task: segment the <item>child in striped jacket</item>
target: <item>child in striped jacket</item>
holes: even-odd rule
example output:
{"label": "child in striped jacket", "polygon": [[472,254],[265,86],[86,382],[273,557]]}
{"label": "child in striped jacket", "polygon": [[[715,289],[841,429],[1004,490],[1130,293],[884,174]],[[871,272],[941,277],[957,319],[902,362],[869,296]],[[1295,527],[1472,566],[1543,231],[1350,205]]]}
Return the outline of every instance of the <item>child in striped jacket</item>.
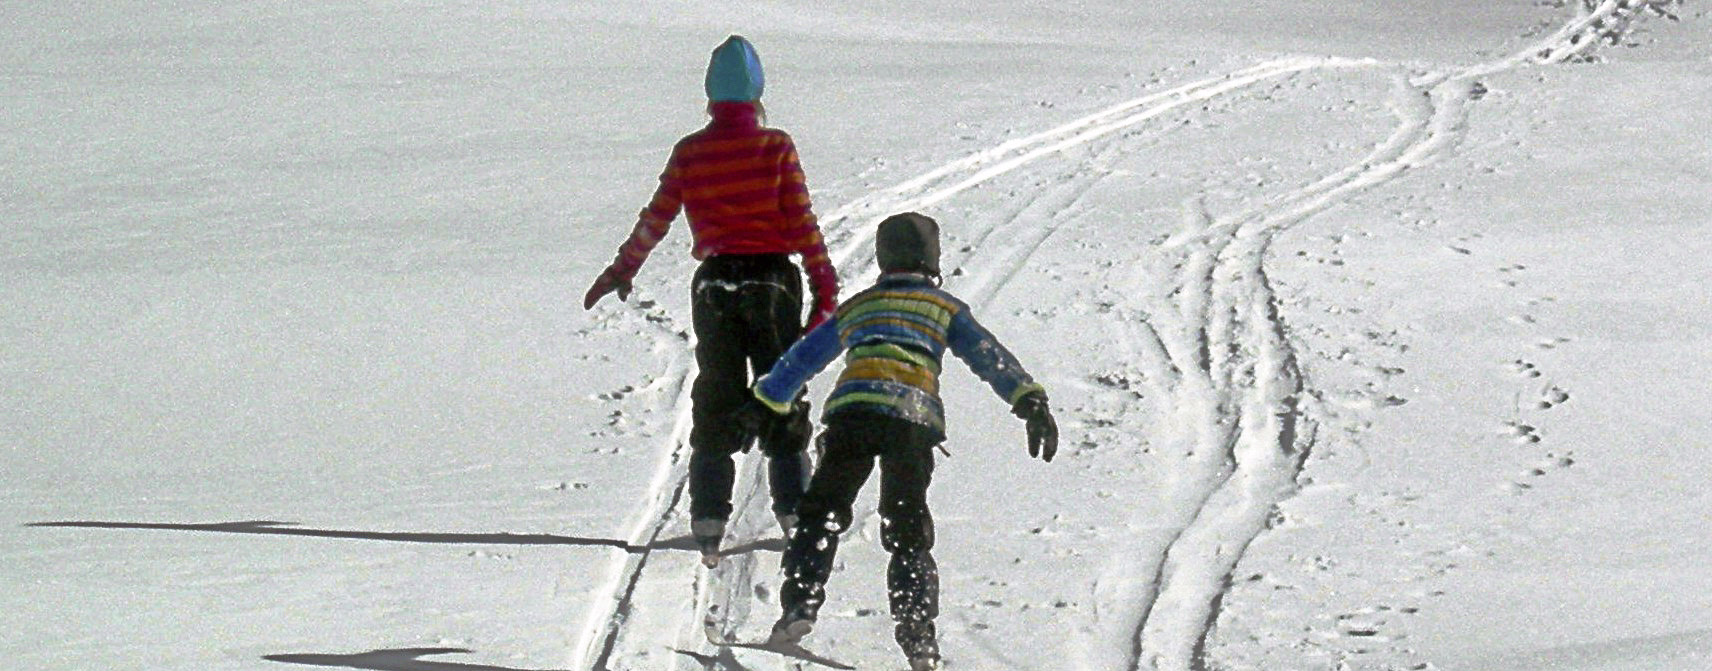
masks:
{"label": "child in striped jacket", "polygon": [[[626,300],[634,276],[681,209],[685,213],[693,240],[692,258],[702,261],[692,280],[692,316],[699,372],[693,384],[690,479],[692,531],[709,566],[717,561],[719,544],[732,509],[733,453],[747,449],[750,435],[730,426],[726,416],[746,401],[751,372],[765,371],[803,331],[803,278],[788,256],[800,255],[814,299],[808,329],[827,319],[836,306],[838,285],[814,214],[794,144],[787,132],[761,126],[763,76],[758,56],[749,41],[733,35],[713,51],[705,78],[710,124],[676,143],[653,197],[615,258],[588,290],[583,303],[588,310],[610,292]],[[758,432],[761,449],[768,458],[773,509],[785,529],[794,526],[793,512],[804,488],[808,464],[805,454],[810,431],[807,403],[797,403]]]}
{"label": "child in striped jacket", "polygon": [[975,320],[967,305],[939,287],[938,223],[918,213],[904,213],[881,221],[876,240],[876,257],[883,274],[875,284],[840,305],[834,316],[793,345],[751,389],[755,399],[736,413],[736,424],[753,427],[789,411],[807,381],[843,352],[846,364],[824,406],[824,452],[798,509],[799,519],[783,559],[782,616],[772,630],[773,643],[795,643],[812,630],[832,568],[840,534],[853,522],[853,501],[879,461],[881,540],[891,557],[887,579],[896,638],[915,671],[939,668],[939,654],[933,621],[938,612],[938,579],[931,551],[935,536],[926,496],[934,464],[933,449],[945,439],[943,411],[937,387],[941,363],[947,349],[959,357],[1026,421],[1029,454],[1050,462],[1056,452],[1057,430],[1043,387],[1034,382],[1014,356]]}

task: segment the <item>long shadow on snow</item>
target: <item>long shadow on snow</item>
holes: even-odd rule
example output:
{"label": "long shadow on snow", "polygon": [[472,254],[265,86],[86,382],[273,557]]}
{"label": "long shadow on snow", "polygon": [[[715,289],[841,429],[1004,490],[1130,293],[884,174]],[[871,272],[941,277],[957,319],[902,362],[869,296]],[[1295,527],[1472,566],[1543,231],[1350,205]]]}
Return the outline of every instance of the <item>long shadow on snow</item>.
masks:
{"label": "long shadow on snow", "polygon": [[[39,528],[79,528],[186,531],[262,535],[272,535],[398,542],[483,545],[557,545],[617,548],[636,555],[656,550],[699,551],[693,538],[687,535],[658,540],[646,545],[635,545],[616,539],[575,537],[550,534],[382,532],[301,528],[290,522],[257,520],[233,522],[197,524],[94,521],[70,521],[29,523],[23,526]],[[763,551],[783,551],[783,540],[768,538],[721,550],[722,555],[731,556]]]}
{"label": "long shadow on snow", "polygon": [[91,521],[32,522],[25,527],[158,530],[289,536],[419,543],[486,545],[554,545],[612,547],[632,553],[642,553],[658,549],[691,551],[697,548],[689,536],[662,540],[643,546],[634,545],[617,539],[589,538],[548,534],[387,532],[298,528],[295,523],[264,520],[200,524]]}
{"label": "long shadow on snow", "polygon": [[313,666],[348,668],[376,671],[525,671],[505,667],[447,662],[425,661],[417,658],[424,656],[454,653],[470,653],[470,650],[458,648],[414,648],[408,649],[378,650],[356,654],[296,654],[266,655],[262,659],[277,662]]}
{"label": "long shadow on snow", "polygon": [[715,655],[710,655],[679,649],[673,649],[675,653],[689,657],[709,670],[722,669],[729,671],[751,671],[751,667],[744,666],[733,654],[730,649],[721,647]]}

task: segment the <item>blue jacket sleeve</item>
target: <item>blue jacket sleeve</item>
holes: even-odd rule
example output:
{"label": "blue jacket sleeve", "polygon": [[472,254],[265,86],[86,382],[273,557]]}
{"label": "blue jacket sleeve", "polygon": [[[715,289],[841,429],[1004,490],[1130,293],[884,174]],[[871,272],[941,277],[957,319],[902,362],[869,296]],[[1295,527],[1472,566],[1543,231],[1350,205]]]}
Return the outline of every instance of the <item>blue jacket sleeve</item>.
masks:
{"label": "blue jacket sleeve", "polygon": [[790,406],[808,380],[820,372],[843,351],[837,326],[837,317],[826,320],[795,343],[779,358],[769,372],[754,384],[753,392],[756,397],[780,413],[788,412]]}
{"label": "blue jacket sleeve", "polygon": [[1035,383],[1017,359],[989,332],[973,318],[965,305],[953,318],[948,333],[948,345],[952,352],[969,366],[971,370],[1009,404],[1014,406],[1018,399],[1033,391],[1045,391],[1042,386]]}

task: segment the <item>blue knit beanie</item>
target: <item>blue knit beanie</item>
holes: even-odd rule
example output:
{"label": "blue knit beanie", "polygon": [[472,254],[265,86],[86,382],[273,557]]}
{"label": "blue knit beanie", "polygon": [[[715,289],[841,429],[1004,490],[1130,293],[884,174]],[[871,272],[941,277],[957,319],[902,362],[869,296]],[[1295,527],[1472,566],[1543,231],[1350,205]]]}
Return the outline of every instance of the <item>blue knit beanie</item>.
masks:
{"label": "blue knit beanie", "polygon": [[713,51],[706,75],[705,86],[708,99],[715,102],[728,101],[755,101],[761,97],[764,86],[764,78],[759,58],[753,46],[746,39],[733,34]]}

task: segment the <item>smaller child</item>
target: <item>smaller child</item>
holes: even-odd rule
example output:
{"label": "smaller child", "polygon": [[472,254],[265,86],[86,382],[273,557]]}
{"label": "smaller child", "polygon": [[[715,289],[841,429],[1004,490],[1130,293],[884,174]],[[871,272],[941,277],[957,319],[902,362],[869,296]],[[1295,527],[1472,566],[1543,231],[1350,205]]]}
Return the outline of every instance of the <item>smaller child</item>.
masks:
{"label": "smaller child", "polygon": [[832,567],[840,535],[852,523],[854,499],[879,460],[882,545],[890,554],[888,589],[896,639],[915,671],[940,668],[934,621],[938,613],[938,575],[931,551],[935,535],[926,495],[934,465],[934,448],[946,438],[938,382],[943,355],[948,348],[1011,405],[1013,413],[1026,420],[1029,453],[1050,463],[1056,451],[1057,431],[1043,388],[1033,381],[1013,355],[974,319],[967,305],[940,288],[938,224],[917,212],[889,216],[878,227],[875,254],[883,274],[873,286],[840,305],[834,316],[797,341],[752,388],[756,401],[739,410],[737,422],[746,427],[764,426],[764,418],[786,414],[808,380],[846,350],[846,366],[824,406],[824,453],[797,510],[799,517],[783,559],[782,616],[772,629],[772,643],[795,643],[812,631]]}

